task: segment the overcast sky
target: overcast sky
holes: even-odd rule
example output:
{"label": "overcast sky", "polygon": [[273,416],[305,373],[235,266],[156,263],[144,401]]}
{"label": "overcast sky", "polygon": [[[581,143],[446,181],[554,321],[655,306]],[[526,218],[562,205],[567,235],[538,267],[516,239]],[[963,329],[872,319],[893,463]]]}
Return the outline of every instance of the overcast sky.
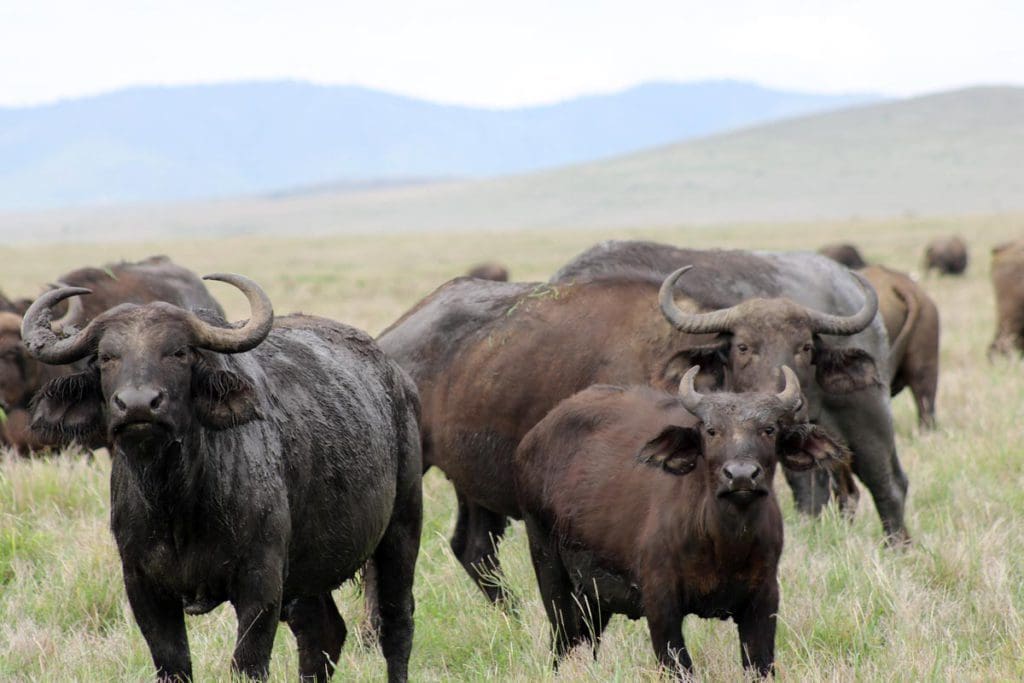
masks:
{"label": "overcast sky", "polygon": [[8,0],[0,2],[0,105],[20,105],[101,92],[132,85],[194,83],[291,77],[326,84],[357,84],[445,102],[502,107],[555,101],[579,94],[611,91],[649,80],[743,79],[775,87],[830,92],[871,91],[902,96],[982,83],[1024,84],[1024,0],[918,0],[768,1],[598,0],[463,0],[294,2],[181,0],[172,3],[147,0]]}

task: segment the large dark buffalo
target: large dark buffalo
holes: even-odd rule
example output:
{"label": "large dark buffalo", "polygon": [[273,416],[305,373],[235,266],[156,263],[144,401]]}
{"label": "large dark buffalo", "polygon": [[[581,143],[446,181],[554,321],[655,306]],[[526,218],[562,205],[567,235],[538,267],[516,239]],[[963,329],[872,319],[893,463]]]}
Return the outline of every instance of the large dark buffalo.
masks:
{"label": "large dark buffalo", "polygon": [[1024,239],[999,245],[992,249],[991,278],[995,296],[997,323],[996,332],[988,350],[990,360],[995,355],[1010,355],[1014,350],[1024,355]]}
{"label": "large dark buffalo", "polygon": [[[667,322],[658,302],[663,276],[635,269],[618,276],[552,284],[497,283],[461,278],[441,286],[380,335],[379,343],[416,381],[423,404],[424,463],[438,466],[452,480],[459,498],[459,514],[452,542],[453,553],[493,600],[504,595],[488,576],[495,565],[494,544],[506,528],[506,516],[519,516],[510,478],[510,461],[521,438],[559,401],[595,383],[676,387],[688,367],[709,364],[698,380],[700,388],[723,385],[725,371],[721,335],[681,331]],[[718,272],[744,273],[774,285],[814,274],[835,277],[835,283],[821,297],[817,311],[791,303],[763,302],[753,308],[761,316],[748,319],[749,344],[758,344],[768,329],[789,353],[765,354],[759,364],[775,363],[760,375],[776,391],[780,364],[790,364],[807,384],[812,415],[829,428],[858,436],[860,477],[870,486],[888,535],[902,538],[905,481],[896,461],[884,368],[880,371],[872,358],[888,355],[883,323],[875,318],[876,300],[870,286],[862,286],[849,271],[823,257],[815,257],[808,268],[743,252],[726,252],[717,266],[705,261],[700,281],[708,291],[720,292],[713,282]],[[797,482],[800,507],[813,512],[830,497],[827,476]],[[733,275],[720,280],[722,291],[747,298],[756,290]],[[760,388],[754,381],[731,384],[738,391]]]}
{"label": "large dark buffalo", "polygon": [[[223,310],[208,292],[201,279],[192,272],[170,261],[166,256],[156,256],[137,263],[122,262],[102,268],[82,268],[58,277],[62,285],[89,288],[94,295],[83,299],[73,299],[70,306],[54,324],[55,331],[86,324],[105,310],[122,303],[144,304],[154,301],[165,301],[189,310],[207,310],[223,317]],[[1,432],[5,442],[23,453],[51,446],[67,444],[42,441],[28,429],[28,405],[40,387],[52,378],[83,369],[84,362],[73,366],[48,366],[33,359],[25,350],[20,333],[22,311],[0,312],[0,402],[8,415]],[[84,444],[95,448],[103,442]]]}
{"label": "large dark buffalo", "polygon": [[854,244],[845,243],[836,243],[823,246],[817,252],[849,268],[856,269],[864,268],[867,264]]}
{"label": "large dark buffalo", "polygon": [[963,239],[958,236],[933,239],[926,247],[923,266],[927,275],[933,268],[941,274],[960,275],[966,270],[968,263],[968,251],[967,246]]}
{"label": "large dark buffalo", "polygon": [[189,679],[193,673],[183,614],[203,614],[230,600],[239,619],[232,669],[253,678],[266,678],[278,620],[287,620],[298,642],[300,675],[326,681],[336,664],[347,631],[330,593],[371,558],[380,569],[379,601],[383,650],[391,682],[405,680],[413,632],[413,577],[421,526],[421,475],[416,390],[406,375],[361,331],[326,319],[300,315],[274,320],[270,300],[251,279],[229,274],[208,277],[233,284],[248,296],[253,315],[241,328],[166,303],[122,304],[99,315],[82,331],[62,340],[50,329],[50,307],[88,289],[64,288],[44,294],[26,313],[22,330],[28,350],[45,363],[66,364],[89,358],[86,370],[48,382],[33,401],[33,428],[47,435],[106,440],[111,452],[111,527],[119,550],[128,599],[162,680]]}
{"label": "large dark buffalo", "polygon": [[779,602],[777,568],[783,545],[783,519],[772,486],[776,464],[802,471],[847,454],[822,428],[793,422],[802,400],[794,372],[785,367],[786,384],[779,394],[698,393],[693,384],[698,367],[687,371],[677,396],[647,388],[594,386],[560,403],[526,435],[519,447],[514,464],[518,499],[528,533],[532,559],[558,658],[575,644],[591,642],[595,653],[602,633],[613,613],[647,619],[655,652],[662,665],[691,674],[692,662],[683,639],[682,622],[687,613],[709,618],[732,618],[738,625],[743,666],[764,676],[773,672],[776,619]]}
{"label": "large dark buffalo", "polygon": [[916,402],[919,425],[926,430],[935,427],[935,404],[939,372],[939,351],[940,321],[937,306],[920,285],[905,274],[882,266],[868,266],[859,271],[872,284],[879,296],[879,306],[890,341],[889,379],[891,395],[895,396],[906,387],[910,388]]}

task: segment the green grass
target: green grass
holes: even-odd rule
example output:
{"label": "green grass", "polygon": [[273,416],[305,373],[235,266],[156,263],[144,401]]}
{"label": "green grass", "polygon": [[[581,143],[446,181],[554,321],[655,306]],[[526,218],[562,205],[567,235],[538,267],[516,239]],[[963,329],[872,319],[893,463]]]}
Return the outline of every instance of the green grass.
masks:
{"label": "green grass", "polygon": [[[786,522],[777,649],[780,680],[1018,680],[1024,677],[1024,448],[1024,363],[1014,359],[987,364],[984,351],[994,329],[994,308],[987,275],[989,245],[1015,236],[1024,217],[1002,218],[835,223],[826,225],[732,226],[713,231],[684,229],[606,233],[563,232],[288,239],[253,238],[155,244],[73,245],[4,249],[6,293],[27,294],[74,266],[164,252],[198,271],[236,270],[264,283],[279,312],[298,310],[321,313],[378,332],[424,294],[477,261],[493,258],[506,262],[517,279],[542,279],[574,254],[602,237],[646,236],[685,245],[797,248],[842,238],[856,240],[868,257],[910,271],[918,266],[921,245],[930,235],[957,230],[971,237],[973,262],[966,277],[925,280],[943,315],[943,343],[937,433],[919,434],[909,395],[894,400],[899,451],[911,483],[907,520],[915,544],[904,552],[885,549],[876,512],[865,490],[855,519],[849,523],[831,510],[818,520],[796,515],[785,483],[778,485]],[[9,455],[0,460],[0,680],[149,680],[152,674],[148,651],[127,607],[116,551],[107,526],[109,457],[72,453],[31,462]],[[453,558],[446,542],[453,522],[453,495],[444,477],[433,471],[425,480],[425,524],[416,585],[416,636],[411,664],[414,680],[656,680],[658,676],[644,621],[612,620],[597,661],[576,652],[556,675],[549,667],[547,625],[534,583],[522,526],[514,524],[501,551],[509,587],[521,600],[517,614],[490,608]],[[689,618],[684,629],[700,679],[739,680],[742,676],[734,624]],[[187,618],[195,670],[202,680],[229,680],[235,622],[226,604],[207,616]],[[358,641],[362,612],[358,590],[347,585],[336,594],[351,632],[342,656],[340,680],[384,680],[383,657]],[[282,626],[275,644],[271,674],[278,680],[293,679],[296,665],[293,637]],[[246,312],[243,298],[216,283],[214,291],[235,317]]]}

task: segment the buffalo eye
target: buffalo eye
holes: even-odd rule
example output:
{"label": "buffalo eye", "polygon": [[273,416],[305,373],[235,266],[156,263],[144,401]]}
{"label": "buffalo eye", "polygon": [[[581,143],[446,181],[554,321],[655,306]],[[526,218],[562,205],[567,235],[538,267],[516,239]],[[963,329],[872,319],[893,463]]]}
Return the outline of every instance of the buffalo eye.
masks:
{"label": "buffalo eye", "polygon": [[101,364],[106,364],[116,359],[114,355],[107,353],[100,353],[98,359]]}
{"label": "buffalo eye", "polygon": [[715,428],[711,427],[707,427],[705,431],[708,436],[716,436],[718,432]]}
{"label": "buffalo eye", "polygon": [[179,359],[183,359],[187,357],[188,353],[187,348],[183,347],[173,352],[173,358]]}
{"label": "buffalo eye", "polygon": [[808,342],[803,345],[802,350],[805,353],[809,353],[811,352],[813,348],[812,344]]}
{"label": "buffalo eye", "polygon": [[739,343],[736,347],[738,352],[741,353],[747,353],[749,350],[749,346],[743,343]]}
{"label": "buffalo eye", "polygon": [[775,433],[776,429],[774,426],[768,426],[763,428],[762,433],[767,436],[771,436]]}

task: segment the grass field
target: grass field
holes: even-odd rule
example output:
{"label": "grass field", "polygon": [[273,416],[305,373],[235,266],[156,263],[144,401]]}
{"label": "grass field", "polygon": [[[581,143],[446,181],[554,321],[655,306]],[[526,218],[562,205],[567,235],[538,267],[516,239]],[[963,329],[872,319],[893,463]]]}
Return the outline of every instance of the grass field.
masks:
{"label": "grass field", "polygon": [[[906,270],[917,269],[923,242],[931,235],[957,231],[969,237],[973,260],[966,277],[925,280],[944,317],[937,433],[920,434],[908,394],[894,400],[900,457],[911,481],[907,522],[916,542],[905,552],[884,549],[878,518],[866,490],[852,525],[830,512],[816,521],[796,515],[781,476],[779,494],[785,510],[787,542],[780,571],[782,594],[777,651],[778,677],[784,680],[1021,680],[1024,675],[1024,368],[1016,359],[987,364],[984,352],[994,330],[994,310],[988,277],[988,247],[1021,234],[1024,216],[962,220],[922,220],[645,231],[430,235],[277,240],[260,238],[174,243],[28,247],[4,250],[3,290],[10,295],[27,295],[71,267],[163,252],[201,273],[224,269],[249,274],[264,285],[280,313],[301,310],[337,318],[377,333],[420,297],[480,259],[495,258],[507,263],[517,279],[544,279],[560,264],[599,238],[648,237],[683,245],[781,249],[808,248],[843,237],[859,243],[867,257]],[[0,680],[148,680],[153,675],[148,651],[128,609],[115,548],[107,527],[109,458],[70,453],[54,459],[30,461],[7,455],[0,464]],[[453,496],[447,482],[434,471],[425,480],[425,526],[416,584],[416,635],[410,671],[415,680],[638,680],[658,677],[644,622],[613,619],[596,662],[579,652],[555,675],[549,668],[547,626],[534,584],[522,526],[514,525],[501,551],[511,590],[522,600],[518,613],[504,613],[489,606],[452,557],[446,541],[453,522]],[[742,677],[735,625],[689,618],[684,629],[699,678],[734,681]],[[227,605],[188,622],[195,672],[200,680],[228,679],[235,624],[233,611]],[[347,585],[337,594],[350,629],[338,680],[384,680],[384,658],[357,640],[362,611],[356,589]],[[291,632],[280,626],[271,670],[274,679],[294,679],[296,660]],[[226,285],[212,286],[232,315],[245,314],[244,299]]]}

